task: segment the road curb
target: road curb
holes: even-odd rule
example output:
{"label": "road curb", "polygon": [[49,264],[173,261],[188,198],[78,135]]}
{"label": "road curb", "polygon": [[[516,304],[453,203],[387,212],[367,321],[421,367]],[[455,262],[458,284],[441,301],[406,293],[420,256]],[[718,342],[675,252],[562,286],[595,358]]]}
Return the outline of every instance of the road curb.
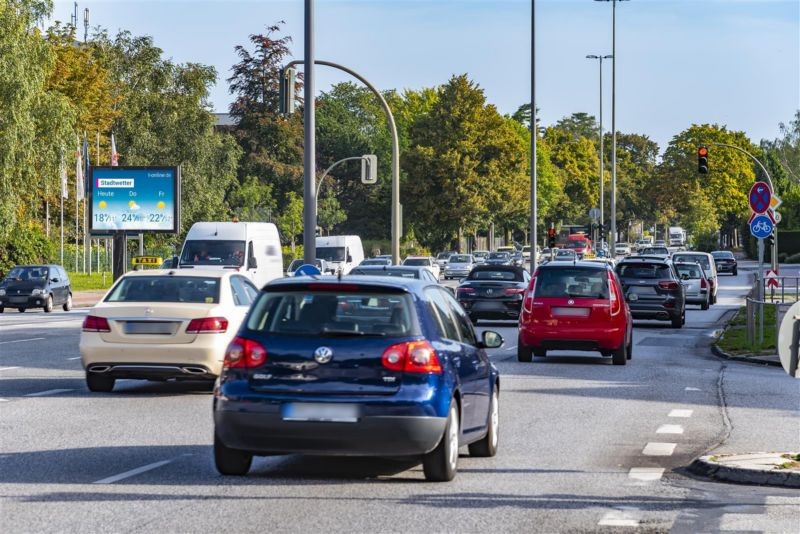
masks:
{"label": "road curb", "polygon": [[754,485],[765,485],[796,488],[800,488],[800,471],[744,468],[726,465],[712,461],[713,456],[701,456],[693,461],[687,469],[694,474],[722,481]]}
{"label": "road curb", "polygon": [[718,347],[717,343],[713,343],[711,346],[711,350],[714,355],[721,358],[733,361],[744,362],[762,365],[766,365],[776,367],[782,367],[780,362],[766,359],[756,356],[741,356],[731,355]]}

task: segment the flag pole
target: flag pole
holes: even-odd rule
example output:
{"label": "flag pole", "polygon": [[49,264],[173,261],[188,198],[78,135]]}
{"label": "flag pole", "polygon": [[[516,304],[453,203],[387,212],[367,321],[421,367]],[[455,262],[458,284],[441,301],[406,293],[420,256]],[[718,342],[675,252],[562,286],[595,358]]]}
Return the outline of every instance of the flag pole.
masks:
{"label": "flag pole", "polygon": [[75,202],[76,206],[75,215],[75,248],[74,252],[75,266],[75,273],[79,273],[79,257],[78,253],[79,249],[79,217],[80,201],[81,197],[80,192],[80,177],[82,173],[82,164],[80,158],[80,142],[79,135],[76,133],[76,145],[78,148],[76,151],[76,198]]}

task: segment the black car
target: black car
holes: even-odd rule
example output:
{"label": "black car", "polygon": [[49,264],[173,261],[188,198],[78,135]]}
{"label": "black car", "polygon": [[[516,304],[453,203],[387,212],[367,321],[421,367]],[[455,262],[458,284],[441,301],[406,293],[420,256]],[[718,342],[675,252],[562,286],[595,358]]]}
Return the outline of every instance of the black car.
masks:
{"label": "black car", "polygon": [[457,288],[456,295],[459,302],[469,314],[471,320],[477,325],[478,319],[517,320],[521,311],[523,295],[530,281],[530,276],[527,270],[516,266],[494,265],[481,265],[475,267],[464,281]]}
{"label": "black car", "polygon": [[508,252],[491,252],[488,256],[485,262],[486,265],[511,265],[512,259],[512,255]]}
{"label": "black car", "polygon": [[364,265],[362,264],[352,269],[348,275],[386,276],[413,279],[419,279],[431,282],[437,282],[435,275],[426,267],[403,265]]}
{"label": "black car", "polygon": [[45,312],[51,312],[55,306],[61,306],[66,312],[72,308],[72,292],[68,276],[63,267],[56,265],[31,265],[27,266],[15,266],[0,283],[0,314],[4,311],[5,307],[13,307],[22,312],[29,308],[43,308]]}
{"label": "black car", "polygon": [[720,273],[726,272],[736,276],[738,275],[738,267],[737,262],[732,252],[728,251],[713,251],[711,254],[715,263],[717,272]]}
{"label": "black car", "polygon": [[622,260],[616,267],[616,272],[619,278],[632,315],[634,319],[644,319],[670,321],[673,328],[680,328],[685,322],[685,295],[684,288],[672,263],[667,259],[634,256]]}

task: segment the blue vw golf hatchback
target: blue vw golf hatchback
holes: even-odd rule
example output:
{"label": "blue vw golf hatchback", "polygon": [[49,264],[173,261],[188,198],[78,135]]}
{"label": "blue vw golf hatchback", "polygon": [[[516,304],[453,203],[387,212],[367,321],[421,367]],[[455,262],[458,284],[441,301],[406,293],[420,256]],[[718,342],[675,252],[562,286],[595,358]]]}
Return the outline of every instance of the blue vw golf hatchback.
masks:
{"label": "blue vw golf hatchback", "polygon": [[486,331],[478,340],[468,315],[446,290],[434,282],[381,277],[351,276],[280,279],[265,286],[226,352],[223,369],[214,397],[214,452],[217,471],[227,475],[245,475],[250,468],[253,456],[286,453],[373,456],[420,456],[427,480],[448,481],[456,475],[459,446],[468,445],[472,456],[495,456],[498,444],[499,418],[499,375],[484,349],[500,347],[504,341],[497,332]]}

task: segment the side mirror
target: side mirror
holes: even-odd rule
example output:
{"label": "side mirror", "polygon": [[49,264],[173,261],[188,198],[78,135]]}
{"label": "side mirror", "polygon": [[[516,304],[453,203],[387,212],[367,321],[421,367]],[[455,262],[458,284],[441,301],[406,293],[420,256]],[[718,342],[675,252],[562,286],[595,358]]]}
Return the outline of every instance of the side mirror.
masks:
{"label": "side mirror", "polygon": [[504,342],[503,337],[499,333],[492,331],[487,330],[482,333],[480,346],[483,348],[493,349],[494,348],[500,348]]}
{"label": "side mirror", "polygon": [[347,261],[348,263],[352,263],[353,261],[353,259],[351,255],[347,255]]}
{"label": "side mirror", "polygon": [[247,268],[250,269],[256,269],[258,266],[256,258],[253,256],[249,256],[248,259]]}

